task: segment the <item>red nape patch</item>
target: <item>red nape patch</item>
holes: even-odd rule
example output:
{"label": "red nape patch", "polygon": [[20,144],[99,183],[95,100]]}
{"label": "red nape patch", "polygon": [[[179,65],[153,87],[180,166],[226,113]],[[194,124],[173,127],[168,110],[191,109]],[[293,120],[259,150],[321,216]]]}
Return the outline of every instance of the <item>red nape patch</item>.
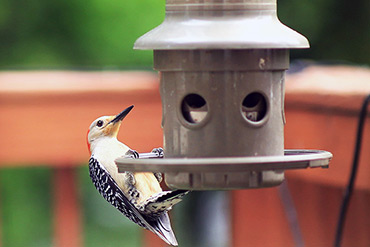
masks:
{"label": "red nape patch", "polygon": [[87,144],[90,155],[91,155],[91,153],[90,144],[88,140],[88,136],[90,131],[90,128],[87,132],[86,139]]}

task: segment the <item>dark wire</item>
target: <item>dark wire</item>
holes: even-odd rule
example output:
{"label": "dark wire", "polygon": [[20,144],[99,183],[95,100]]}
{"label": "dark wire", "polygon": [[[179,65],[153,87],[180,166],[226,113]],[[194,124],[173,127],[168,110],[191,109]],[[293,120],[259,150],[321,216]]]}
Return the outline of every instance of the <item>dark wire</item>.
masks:
{"label": "dark wire", "polygon": [[367,108],[370,101],[370,95],[367,95],[364,100],[359,117],[358,127],[357,132],[355,147],[353,160],[351,172],[347,186],[345,190],[340,211],[338,219],[334,245],[336,247],[340,247],[341,245],[342,235],[349,203],[353,192],[354,183],[355,181],[358,168],[359,159],[363,134],[364,124],[366,118],[367,112]]}

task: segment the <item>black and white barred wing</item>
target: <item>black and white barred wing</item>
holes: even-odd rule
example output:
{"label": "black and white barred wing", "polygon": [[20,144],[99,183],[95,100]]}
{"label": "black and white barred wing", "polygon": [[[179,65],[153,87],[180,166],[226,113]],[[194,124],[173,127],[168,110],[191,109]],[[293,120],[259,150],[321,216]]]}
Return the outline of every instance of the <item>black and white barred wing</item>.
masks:
{"label": "black and white barred wing", "polygon": [[91,157],[89,161],[89,170],[92,181],[98,191],[105,199],[107,201],[132,221],[142,227],[147,228],[145,223],[144,223],[141,215],[133,205],[129,201],[124,195],[122,191],[118,186],[111,176],[104,167],[100,165],[98,161],[92,157]]}
{"label": "black and white barred wing", "polygon": [[157,219],[153,219],[152,217],[148,217],[140,213],[131,202],[127,199],[122,191],[114,180],[104,167],[92,156],[89,161],[89,168],[90,176],[96,188],[101,195],[111,204],[132,221],[140,226],[149,230],[155,233],[162,239],[167,243],[176,246],[177,242],[172,230],[170,224],[167,212],[163,212]]}

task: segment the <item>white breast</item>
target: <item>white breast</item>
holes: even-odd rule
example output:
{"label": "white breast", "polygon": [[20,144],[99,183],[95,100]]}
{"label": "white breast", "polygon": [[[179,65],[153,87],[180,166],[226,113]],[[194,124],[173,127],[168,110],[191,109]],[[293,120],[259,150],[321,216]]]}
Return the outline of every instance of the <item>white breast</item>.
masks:
{"label": "white breast", "polygon": [[126,189],[124,188],[125,180],[124,182],[125,177],[123,174],[119,173],[116,165],[114,161],[119,157],[124,156],[129,149],[129,147],[124,144],[120,142],[114,137],[101,137],[103,138],[96,139],[91,145],[92,156],[94,156],[99,162],[99,163],[105,167],[112,177],[117,183],[122,190]]}
{"label": "white breast", "polygon": [[[125,194],[128,190],[126,181],[127,177],[123,173],[119,173],[116,165],[114,161],[119,157],[124,156],[129,149],[129,147],[124,144],[120,142],[114,137],[103,137],[94,141],[91,145],[92,154],[107,170],[115,181]],[[148,198],[154,194],[161,192],[162,190],[158,182],[153,173],[149,172],[138,172],[133,174],[136,182],[135,185],[136,189],[140,192],[140,196],[137,199],[137,203],[140,204],[144,203]]]}

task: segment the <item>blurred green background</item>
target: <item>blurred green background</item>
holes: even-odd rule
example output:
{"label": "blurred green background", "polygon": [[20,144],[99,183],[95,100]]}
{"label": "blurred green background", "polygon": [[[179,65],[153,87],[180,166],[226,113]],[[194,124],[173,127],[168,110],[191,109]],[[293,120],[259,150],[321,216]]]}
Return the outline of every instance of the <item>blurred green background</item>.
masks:
{"label": "blurred green background", "polygon": [[[112,0],[108,1],[96,0],[85,1],[77,0],[54,0],[50,1],[42,0],[33,1],[21,0],[0,0],[0,69],[61,69],[127,69],[141,67],[150,68],[152,60],[151,51],[136,51],[132,49],[134,41],[144,33],[161,23],[164,16],[164,0]],[[370,64],[370,1],[366,0],[351,1],[345,0],[278,0],[278,15],[282,22],[306,36],[311,44],[311,49],[305,50],[296,50],[292,52],[292,58],[301,58],[330,61],[344,61],[361,64]]]}
{"label": "blurred green background", "polygon": [[[98,0],[83,1],[79,0],[0,0],[0,70],[37,69],[62,69],[85,70],[150,69],[152,65],[152,51],[134,51],[132,47],[135,39],[162,22],[164,15],[164,0],[112,0],[108,1]],[[306,36],[311,44],[311,48],[306,50],[295,50],[291,52],[292,59],[308,59],[316,61],[348,63],[363,65],[370,65],[370,0],[351,1],[345,0],[278,0],[278,15],[282,22]],[[52,246],[51,170],[47,168],[1,168],[0,173],[2,240],[3,246]],[[108,205],[97,193],[89,180],[87,166],[82,166],[79,170],[79,187],[84,214],[85,246],[119,246],[140,246],[140,230]]]}

